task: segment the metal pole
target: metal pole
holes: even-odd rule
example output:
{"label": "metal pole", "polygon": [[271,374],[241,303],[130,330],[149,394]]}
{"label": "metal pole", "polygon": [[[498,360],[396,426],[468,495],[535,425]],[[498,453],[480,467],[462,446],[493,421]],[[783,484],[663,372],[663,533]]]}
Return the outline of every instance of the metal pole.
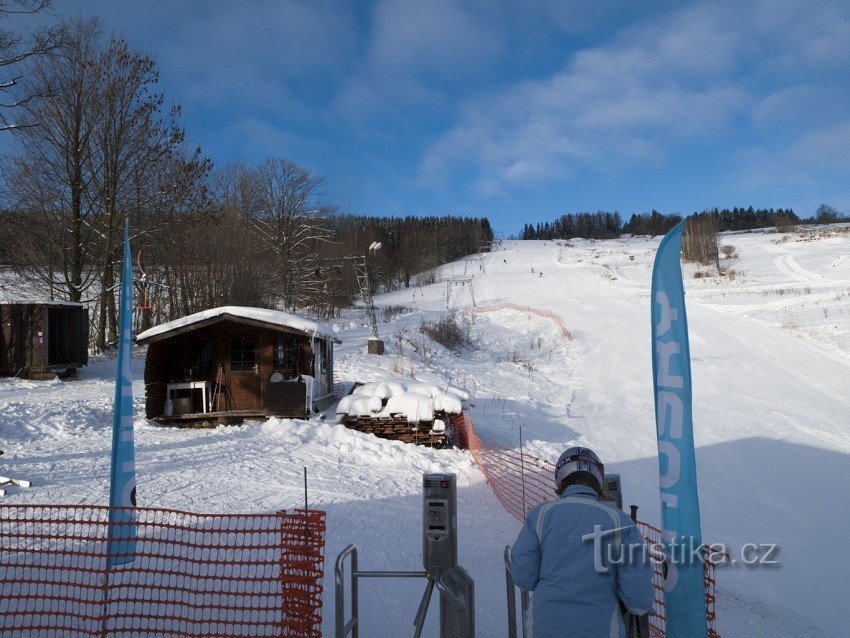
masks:
{"label": "metal pole", "polygon": [[358,638],[357,598],[356,581],[352,576],[352,589],[351,606],[352,618],[349,624],[345,622],[344,587],[344,562],[349,553],[352,557],[352,575],[356,568],[357,548],[353,544],[346,547],[337,557],[334,574],[335,590],[335,632],[336,638],[345,638],[351,631],[353,638]]}
{"label": "metal pole", "polygon": [[464,611],[466,608],[466,602],[457,596],[441,578],[437,578],[435,581],[436,587],[445,598],[459,609]]}
{"label": "metal pole", "polygon": [[[427,578],[427,573],[423,571],[359,571],[357,547],[353,544],[346,547],[337,557],[334,572],[335,596],[335,638],[346,638],[350,633],[353,638],[359,638],[359,615],[358,582],[359,578]],[[344,563],[349,554],[351,558],[350,574],[351,590],[351,617],[349,621],[345,621],[345,592]]]}
{"label": "metal pole", "polygon": [[354,575],[358,570],[358,555],[355,547],[351,560],[351,611],[353,624],[351,630],[352,638],[358,638],[359,634],[359,608],[358,579]]}
{"label": "metal pole", "polygon": [[102,612],[100,628],[100,638],[106,638],[107,634],[107,626],[109,615],[108,616],[109,604],[109,579],[111,571],[108,564],[109,557],[107,553],[107,565],[105,574],[103,590],[104,594],[103,608]]}
{"label": "metal pole", "polygon": [[517,638],[516,625],[516,605],[515,588],[510,569],[510,546],[506,546],[504,553],[506,583],[507,603],[508,625],[508,638]]}
{"label": "metal pole", "polygon": [[520,590],[521,609],[522,615],[521,619],[522,625],[522,632],[523,638],[527,637],[526,636],[525,619],[528,613],[530,601],[530,595],[528,591],[524,590]]}
{"label": "metal pole", "polygon": [[519,428],[520,447],[521,467],[521,485],[522,495],[523,519],[527,513],[526,504],[525,481],[524,453],[523,450],[523,437],[522,428],[524,421],[521,421]]}
{"label": "metal pole", "polygon": [[307,468],[305,465],[303,469],[304,493],[304,521],[305,543],[309,544],[308,516],[308,498],[307,475]]}
{"label": "metal pole", "polygon": [[427,573],[423,571],[355,571],[351,574],[355,578],[403,578],[407,577],[412,578],[427,578]]}
{"label": "metal pole", "polygon": [[415,629],[414,638],[420,638],[424,625],[425,620],[432,595],[435,583],[433,579],[428,579],[427,585],[415,617],[414,622]]}

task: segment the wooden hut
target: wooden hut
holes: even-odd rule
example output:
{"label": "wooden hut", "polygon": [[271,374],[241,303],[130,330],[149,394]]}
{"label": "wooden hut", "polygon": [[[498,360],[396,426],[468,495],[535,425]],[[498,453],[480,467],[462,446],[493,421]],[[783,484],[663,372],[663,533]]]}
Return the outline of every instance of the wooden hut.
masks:
{"label": "wooden hut", "polygon": [[151,328],[136,337],[137,344],[148,345],[145,368],[146,417],[163,422],[237,422],[247,418],[261,418],[269,416],[303,417],[310,413],[318,402],[330,397],[333,391],[333,344],[341,342],[317,323],[289,313],[267,309],[227,306],[201,312]]}
{"label": "wooden hut", "polygon": [[36,302],[0,302],[0,376],[18,376],[36,379],[52,379],[58,374],[63,376],[88,363],[88,346],[89,326],[87,309],[80,303],[54,301]]}

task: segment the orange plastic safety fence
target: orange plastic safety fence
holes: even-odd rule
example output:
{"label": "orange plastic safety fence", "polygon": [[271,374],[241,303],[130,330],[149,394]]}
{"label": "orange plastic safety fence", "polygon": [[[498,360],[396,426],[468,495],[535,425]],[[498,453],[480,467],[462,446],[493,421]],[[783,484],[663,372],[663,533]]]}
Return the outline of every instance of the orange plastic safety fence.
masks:
{"label": "orange plastic safety fence", "polygon": [[0,505],[0,634],[35,636],[276,636],[321,637],[322,582],[324,571],[325,512],[317,510],[280,511],[275,514],[200,514],[156,508],[136,508],[135,539],[131,562],[106,569],[110,508],[98,506],[31,505]]}
{"label": "orange plastic safety fence", "polygon": [[[528,512],[538,504],[555,498],[554,487],[554,463],[512,450],[481,439],[476,434],[471,417],[464,413],[453,418],[452,423],[459,446],[470,450],[477,465],[487,479],[495,495],[508,512],[522,522]],[[659,562],[655,560],[653,570],[653,586],[655,590],[654,616],[650,617],[650,633],[653,638],[665,637],[666,613],[663,586],[664,579]],[[707,611],[706,618],[709,638],[721,638],[716,630],[715,593],[715,564],[706,556],[703,562]],[[661,546],[661,530],[639,520],[637,524],[646,542],[651,548]]]}
{"label": "orange plastic safety fence", "polygon": [[563,337],[572,342],[573,337],[569,331],[565,326],[560,316],[551,311],[538,309],[526,306],[506,302],[485,306],[467,308],[471,311],[477,313],[489,312],[507,309],[533,314],[552,320],[560,330]]}

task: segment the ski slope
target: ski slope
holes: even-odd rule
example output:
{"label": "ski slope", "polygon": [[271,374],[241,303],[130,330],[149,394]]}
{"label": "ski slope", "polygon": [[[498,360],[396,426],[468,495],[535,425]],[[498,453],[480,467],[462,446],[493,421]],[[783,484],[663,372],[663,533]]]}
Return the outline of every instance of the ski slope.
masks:
{"label": "ski slope", "polygon": [[[704,540],[725,543],[735,554],[744,543],[778,543],[780,566],[721,568],[718,573],[718,627],[723,636],[836,636],[843,631],[843,604],[850,593],[842,550],[850,519],[850,438],[847,415],[850,407],[850,234],[820,232],[802,236],[756,233],[725,236],[740,256],[723,262],[735,277],[691,277],[696,268],[685,267],[693,362],[695,431]],[[441,267],[434,284],[396,291],[375,299],[378,307],[405,306],[379,326],[389,352],[383,357],[363,355],[368,331],[362,311],[351,310],[336,322],[343,345],[337,348],[336,374],[339,381],[377,381],[395,376],[460,387],[470,393],[478,435],[510,447],[518,447],[521,428],[526,452],[553,460],[565,446],[578,443],[595,448],[609,469],[622,475],[625,502],[639,505],[642,519],[658,522],[657,460],[652,401],[648,287],[657,239],[635,238],[594,242],[502,242],[493,252]],[[506,514],[466,452],[429,450],[356,433],[333,423],[331,407],[327,421],[272,420],[256,426],[195,430],[163,429],[136,417],[139,503],[201,511],[265,511],[302,504],[302,467],[308,466],[310,505],[328,509],[324,631],[333,634],[333,559],[346,544],[357,543],[363,569],[418,569],[420,565],[420,485],[422,472],[451,471],[459,476],[460,561],[475,578],[478,636],[505,635],[502,548],[513,540],[520,525]],[[70,382],[0,381],[1,473],[34,481],[31,490],[11,489],[4,502],[103,503],[107,501],[113,362],[101,358]],[[361,585],[362,636],[408,636],[424,582],[370,580]],[[448,306],[467,320],[478,347],[456,355],[427,339],[418,327],[441,316]],[[551,319],[518,309],[487,309],[505,303],[555,312],[573,337],[570,341]],[[143,412],[142,350],[134,362],[136,407]],[[425,635],[437,636],[434,607]]]}

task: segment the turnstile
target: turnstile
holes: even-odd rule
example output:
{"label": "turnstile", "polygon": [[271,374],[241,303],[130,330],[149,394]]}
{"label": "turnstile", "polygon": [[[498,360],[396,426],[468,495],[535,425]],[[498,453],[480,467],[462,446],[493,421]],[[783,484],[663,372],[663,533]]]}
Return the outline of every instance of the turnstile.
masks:
{"label": "turnstile", "polygon": [[[349,545],[337,557],[335,568],[335,638],[359,638],[358,584],[359,578],[427,578],[427,584],[414,619],[414,638],[421,636],[434,588],[440,592],[440,638],[471,638],[475,636],[474,619],[474,582],[464,569],[457,564],[457,499],[456,476],[452,474],[425,474],[423,478],[423,559],[424,571],[364,571],[359,569],[356,545]],[[345,620],[344,562],[350,556],[351,619]]]}

